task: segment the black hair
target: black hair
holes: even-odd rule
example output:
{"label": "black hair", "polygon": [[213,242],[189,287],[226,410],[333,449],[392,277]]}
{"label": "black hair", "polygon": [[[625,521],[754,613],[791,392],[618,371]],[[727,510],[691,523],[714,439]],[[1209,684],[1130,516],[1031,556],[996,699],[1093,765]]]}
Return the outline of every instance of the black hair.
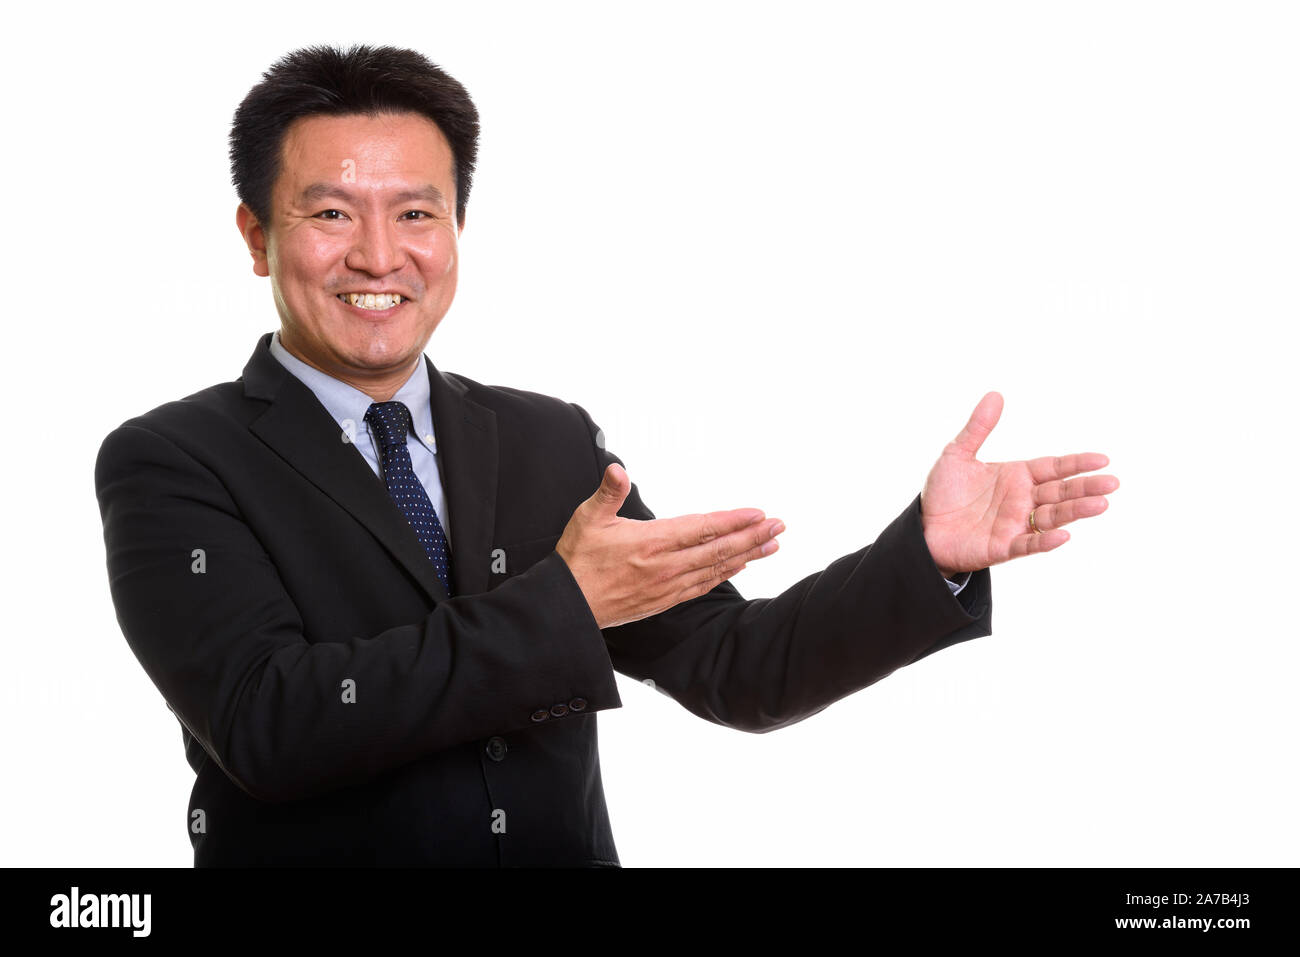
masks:
{"label": "black hair", "polygon": [[289,126],[297,119],[308,116],[375,115],[382,113],[417,113],[433,121],[448,141],[452,152],[458,226],[462,227],[476,160],[479,129],[479,114],[464,86],[417,51],[389,46],[356,45],[346,50],[329,46],[312,46],[289,53],[272,65],[236,109],[230,133],[231,177],[239,198],[263,224],[269,224],[272,188],[280,171],[282,145]]}

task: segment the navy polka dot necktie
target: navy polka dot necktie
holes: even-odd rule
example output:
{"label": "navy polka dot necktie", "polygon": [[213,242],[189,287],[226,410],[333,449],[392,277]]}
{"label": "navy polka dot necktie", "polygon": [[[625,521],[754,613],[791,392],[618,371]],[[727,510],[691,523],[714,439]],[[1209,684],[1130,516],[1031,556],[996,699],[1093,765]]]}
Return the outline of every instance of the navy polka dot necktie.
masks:
{"label": "navy polka dot necktie", "polygon": [[406,404],[396,401],[371,404],[364,417],[378,437],[381,446],[380,457],[385,484],[389,493],[410,524],[424,548],[449,596],[452,592],[450,582],[450,549],[444,531],[426,490],[415,473],[407,443],[411,420]]}

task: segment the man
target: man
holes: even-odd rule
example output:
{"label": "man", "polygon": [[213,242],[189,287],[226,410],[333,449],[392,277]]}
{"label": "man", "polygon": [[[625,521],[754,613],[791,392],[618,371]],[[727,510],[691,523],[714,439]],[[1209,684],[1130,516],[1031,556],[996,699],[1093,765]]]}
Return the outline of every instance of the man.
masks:
{"label": "man", "polygon": [[478,133],[477,112],[462,86],[413,51],[362,47],[297,51],[274,65],[238,108],[230,137],[239,226],[258,276],[269,277],[281,329],[260,339],[241,377],[131,419],[106,437],[95,468],[113,598],[125,637],[182,725],[187,757],[197,776],[186,820],[197,864],[618,865],[601,784],[595,713],[621,705],[613,671],[653,683],[700,717],[741,730],[765,732],[802,720],[901,667],[960,641],[991,634],[989,565],[1062,545],[1066,523],[1104,511],[1113,476],[1071,477],[1107,464],[1100,454],[985,465],[974,456],[1000,415],[1001,397],[990,392],[932,470],[923,491],[874,542],[772,598],[745,601],[727,579],[774,549],[783,525],[750,508],[656,521],[584,408],[557,398],[483,384],[439,370],[422,353],[453,299]]}

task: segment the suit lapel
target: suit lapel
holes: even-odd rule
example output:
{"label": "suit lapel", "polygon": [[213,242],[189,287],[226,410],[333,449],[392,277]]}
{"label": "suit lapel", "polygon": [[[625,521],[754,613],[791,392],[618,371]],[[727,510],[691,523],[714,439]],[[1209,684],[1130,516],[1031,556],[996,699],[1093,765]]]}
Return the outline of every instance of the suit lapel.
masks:
{"label": "suit lapel", "polygon": [[[308,388],[279,363],[268,350],[272,333],[262,336],[241,377],[247,397],[269,403],[265,411],[251,422],[249,429],[295,469],[367,528],[435,603],[449,599],[430,561],[384,485],[356,449],[344,441],[337,424]],[[476,594],[487,589],[497,481],[498,458],[495,413],[467,398],[467,386],[437,370],[426,356],[440,476],[448,502],[453,583],[456,594]]]}

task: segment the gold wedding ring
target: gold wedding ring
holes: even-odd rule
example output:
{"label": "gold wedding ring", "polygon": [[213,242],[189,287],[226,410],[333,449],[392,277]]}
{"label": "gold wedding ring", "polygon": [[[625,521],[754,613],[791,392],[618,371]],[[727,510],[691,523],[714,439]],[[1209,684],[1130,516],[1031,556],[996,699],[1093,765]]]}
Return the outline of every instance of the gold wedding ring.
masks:
{"label": "gold wedding ring", "polygon": [[1028,521],[1029,526],[1031,531],[1036,534],[1041,534],[1042,530],[1037,527],[1035,520],[1035,516],[1036,508],[1031,510]]}

